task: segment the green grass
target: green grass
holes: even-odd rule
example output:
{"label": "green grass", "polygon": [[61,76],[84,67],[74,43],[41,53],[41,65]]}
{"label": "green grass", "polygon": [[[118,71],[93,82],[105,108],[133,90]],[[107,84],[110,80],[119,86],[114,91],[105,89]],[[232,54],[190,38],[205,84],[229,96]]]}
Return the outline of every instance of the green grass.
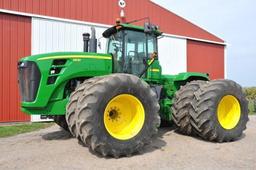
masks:
{"label": "green grass", "polygon": [[250,115],[255,114],[256,114],[255,110],[256,111],[255,105],[254,107],[254,102],[251,100],[249,100],[249,106],[248,104],[249,110],[249,114],[252,114]]}
{"label": "green grass", "polygon": [[31,132],[34,131],[45,128],[49,127],[53,125],[53,123],[25,123],[23,124],[18,124],[12,125],[0,126],[0,138],[3,137],[8,137],[16,135],[23,133]]}

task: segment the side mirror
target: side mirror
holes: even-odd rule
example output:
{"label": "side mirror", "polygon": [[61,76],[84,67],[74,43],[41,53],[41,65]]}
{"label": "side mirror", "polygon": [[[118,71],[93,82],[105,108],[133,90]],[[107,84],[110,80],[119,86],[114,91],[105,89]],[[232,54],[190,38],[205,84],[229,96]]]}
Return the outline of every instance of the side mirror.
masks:
{"label": "side mirror", "polygon": [[158,30],[158,26],[154,25],[150,23],[146,23],[148,22],[144,23],[144,32],[147,33],[151,33]]}
{"label": "side mirror", "polygon": [[150,23],[146,23],[148,22],[144,23],[144,31],[145,33],[149,33],[152,32],[151,28]]}

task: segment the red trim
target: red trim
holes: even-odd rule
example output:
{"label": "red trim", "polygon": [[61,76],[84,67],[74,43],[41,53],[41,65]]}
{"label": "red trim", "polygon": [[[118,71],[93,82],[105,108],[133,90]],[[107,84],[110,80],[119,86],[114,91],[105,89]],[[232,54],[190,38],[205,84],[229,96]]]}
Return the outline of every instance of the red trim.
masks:
{"label": "red trim", "polygon": [[29,121],[31,117],[20,112],[20,99],[19,95],[17,82],[18,78],[17,73],[17,63],[20,57],[23,57],[31,54],[31,18],[5,14],[0,13],[0,65],[0,122],[6,122]]}

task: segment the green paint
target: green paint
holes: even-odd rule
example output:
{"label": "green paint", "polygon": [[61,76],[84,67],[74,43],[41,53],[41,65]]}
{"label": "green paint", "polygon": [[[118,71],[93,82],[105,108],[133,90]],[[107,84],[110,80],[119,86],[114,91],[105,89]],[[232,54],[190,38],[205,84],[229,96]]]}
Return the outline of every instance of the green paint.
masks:
{"label": "green paint", "polygon": [[162,94],[163,98],[160,101],[160,115],[162,119],[169,121],[173,118],[172,117],[171,107],[173,103],[173,98],[175,94],[180,88],[180,87],[184,85],[188,82],[195,80],[205,80],[205,81],[209,80],[207,74],[188,72],[186,73],[181,73],[177,75],[162,75],[162,80],[161,84],[163,85],[163,90]]}
{"label": "green paint", "polygon": [[[22,62],[31,61],[35,62],[39,68],[41,75],[40,83],[37,95],[35,101],[31,102],[22,102],[22,111],[29,114],[50,115],[64,115],[70,92],[66,92],[66,87],[70,80],[81,78],[86,79],[97,76],[108,75],[113,73],[114,67],[112,59],[112,55],[108,54],[87,53],[81,52],[59,52],[57,53],[51,53],[29,56],[21,59]],[[148,83],[154,85],[158,85],[162,87],[161,98],[159,102],[160,106],[160,114],[162,119],[167,120],[171,120],[172,118],[171,107],[173,103],[173,98],[177,90],[179,90],[180,86],[184,85],[188,82],[194,80],[209,80],[207,74],[197,73],[181,73],[177,75],[163,75],[161,66],[157,58],[154,63],[149,68],[143,78]],[[121,29],[126,29],[135,30],[143,33],[144,29],[145,28],[129,24],[121,24],[123,28]],[[54,65],[53,62],[61,59],[65,59],[66,63],[62,65]],[[49,85],[47,82],[49,77],[57,77],[55,83]],[[62,70],[57,74],[49,72],[53,68],[57,68]],[[155,31],[155,37],[161,35],[161,31]]]}
{"label": "green paint", "polygon": [[[91,53],[71,52],[64,53],[60,53],[51,53],[31,56],[21,59],[21,61],[32,61],[36,62],[38,66],[41,73],[41,78],[39,87],[36,99],[34,102],[22,102],[21,106],[23,111],[30,114],[49,114],[53,115],[58,114],[65,114],[65,106],[68,100],[64,98],[64,90],[66,85],[71,79],[83,77],[88,78],[97,76],[106,75],[112,73],[112,62],[111,55]],[[53,59],[67,59],[67,62],[63,65],[58,65],[61,69],[61,73],[50,75],[50,69],[57,67],[53,63]],[[48,78],[52,76],[57,76],[56,82],[53,84],[47,84]]]}
{"label": "green paint", "polygon": [[147,74],[147,79],[152,80],[150,81],[154,80],[157,81],[161,80],[161,78],[162,74],[161,76],[162,69],[158,60],[156,60],[149,68]]}

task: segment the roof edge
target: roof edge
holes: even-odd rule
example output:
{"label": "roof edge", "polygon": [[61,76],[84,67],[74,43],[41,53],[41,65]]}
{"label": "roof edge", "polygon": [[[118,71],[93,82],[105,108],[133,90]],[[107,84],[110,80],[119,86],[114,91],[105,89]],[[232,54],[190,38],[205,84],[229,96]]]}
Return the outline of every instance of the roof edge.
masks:
{"label": "roof edge", "polygon": [[[154,2],[151,0],[149,0],[150,4],[151,2],[152,4],[157,6],[166,11],[170,12],[174,15],[184,20],[197,27],[211,35],[217,38],[218,39],[222,40],[218,42],[223,43],[225,44],[225,42],[223,38],[221,38],[213,33],[210,32],[206,29],[202,27],[187,19],[183,17],[168,9],[160,5],[155,2]],[[211,41],[210,39],[209,41]]]}
{"label": "roof edge", "polygon": [[[90,22],[83,21],[79,20],[67,19],[63,18],[55,17],[48,16],[35,14],[22,12],[14,11],[12,10],[8,10],[0,8],[0,13],[2,13],[16,15],[28,17],[31,17],[45,19],[53,20],[63,22],[67,22],[77,24],[82,24],[86,25],[95,26],[103,28],[108,28],[112,26],[114,25],[112,25],[102,24]],[[170,34],[166,33],[162,33],[166,36],[177,38],[192,40],[209,43],[215,44],[222,45],[226,46],[227,45],[225,41],[221,42],[213,41],[205,39],[201,39],[193,37],[189,37],[178,35]]]}

